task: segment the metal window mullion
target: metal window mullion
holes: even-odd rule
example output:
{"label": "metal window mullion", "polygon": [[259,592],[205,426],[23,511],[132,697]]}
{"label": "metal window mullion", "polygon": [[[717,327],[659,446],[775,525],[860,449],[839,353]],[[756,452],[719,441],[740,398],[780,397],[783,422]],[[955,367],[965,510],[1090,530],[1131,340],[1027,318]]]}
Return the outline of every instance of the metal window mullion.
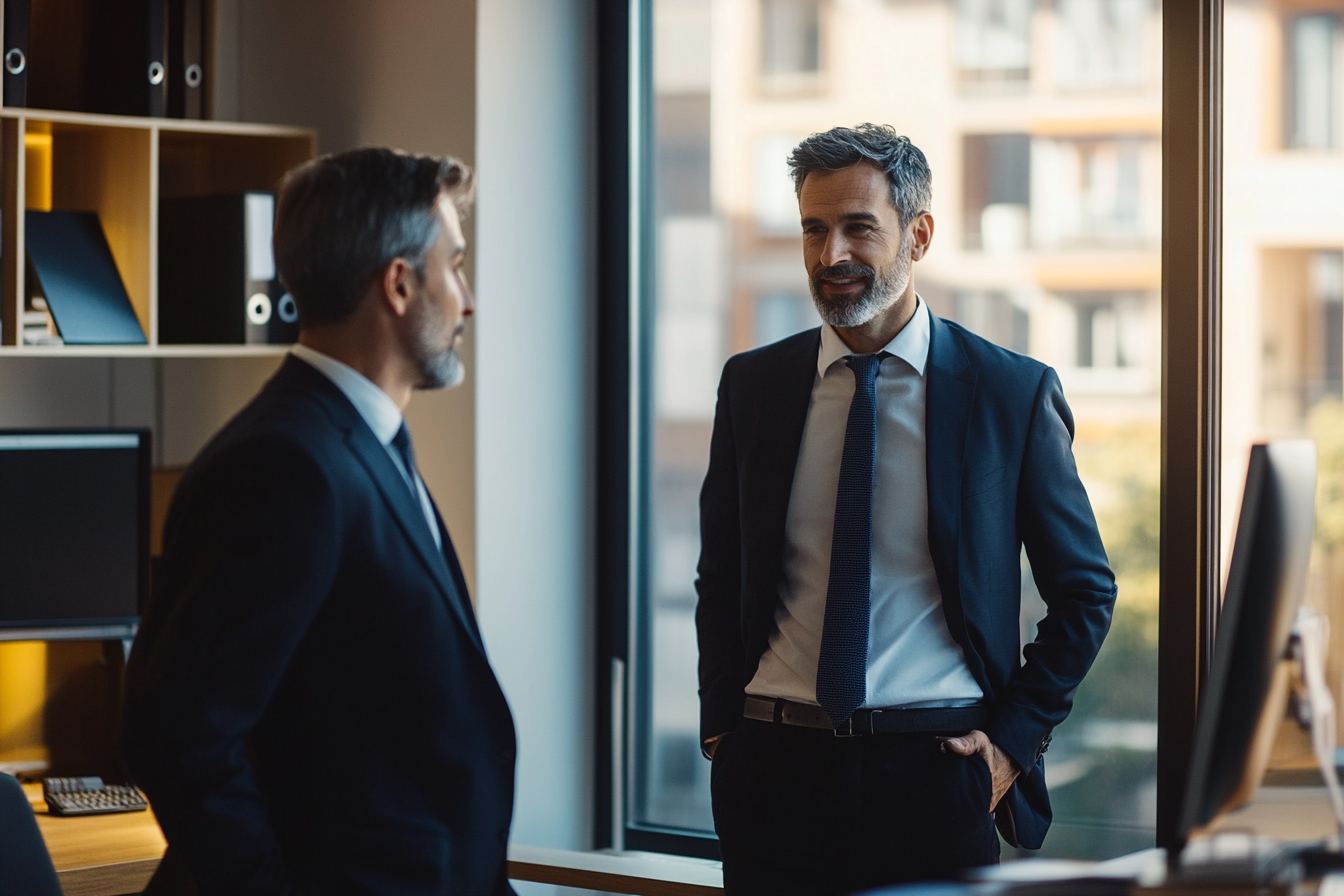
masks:
{"label": "metal window mullion", "polygon": [[1184,798],[1199,697],[1207,677],[1220,600],[1219,493],[1221,370],[1221,224],[1222,0],[1168,0],[1163,4],[1162,443],[1160,597],[1159,613],[1158,786],[1157,846],[1178,847],[1181,805]]}

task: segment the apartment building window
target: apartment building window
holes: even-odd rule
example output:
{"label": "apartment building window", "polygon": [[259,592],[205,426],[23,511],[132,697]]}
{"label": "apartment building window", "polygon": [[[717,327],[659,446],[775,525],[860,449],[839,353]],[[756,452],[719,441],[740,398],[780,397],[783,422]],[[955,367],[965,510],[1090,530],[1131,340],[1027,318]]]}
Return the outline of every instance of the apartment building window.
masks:
{"label": "apartment building window", "polygon": [[1331,14],[1311,14],[1292,17],[1287,21],[1285,57],[1287,95],[1286,100],[1286,143],[1290,148],[1323,150],[1338,148],[1338,95],[1339,17]]}
{"label": "apartment building window", "polygon": [[1026,82],[1030,76],[1032,57],[1032,22],[1035,0],[955,0],[955,64],[963,85],[1008,84]]}
{"label": "apartment building window", "polygon": [[1103,293],[1070,296],[1076,314],[1075,365],[1080,368],[1101,369],[1134,368],[1143,366],[1148,354],[1143,321],[1143,299],[1141,295]]}
{"label": "apartment building window", "polygon": [[760,0],[760,70],[763,86],[772,92],[811,88],[817,84],[822,65],[822,0]]}
{"label": "apartment building window", "polygon": [[1160,235],[1161,169],[1160,146],[1157,138],[1129,136],[1069,138],[1035,138],[1032,144],[1032,242],[1037,248],[1051,250],[1092,247],[1154,247]]}
{"label": "apartment building window", "polygon": [[1056,77],[1058,86],[1068,89],[1090,89],[1135,86],[1143,83],[1145,58],[1145,30],[1151,6],[1150,0],[1058,0],[1056,7]]}
{"label": "apartment building window", "polygon": [[1017,252],[1027,247],[1031,188],[1030,137],[1025,134],[966,135],[962,141],[963,240],[966,248],[998,252]]}
{"label": "apartment building window", "polygon": [[1006,290],[960,290],[956,293],[955,317],[958,323],[1003,347],[1025,355],[1030,352],[1030,315],[1023,303]]}

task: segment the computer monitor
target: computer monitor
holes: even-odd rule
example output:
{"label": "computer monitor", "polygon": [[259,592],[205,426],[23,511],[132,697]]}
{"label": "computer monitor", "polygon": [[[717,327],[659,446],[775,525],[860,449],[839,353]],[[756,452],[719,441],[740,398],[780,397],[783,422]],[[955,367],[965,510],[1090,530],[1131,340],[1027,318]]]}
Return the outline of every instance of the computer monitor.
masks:
{"label": "computer monitor", "polygon": [[0,640],[112,639],[132,637],[149,588],[149,513],[150,435],[148,430],[0,430]]}
{"label": "computer monitor", "polygon": [[1263,777],[1277,727],[1284,716],[1292,666],[1287,656],[1296,614],[1303,599],[1314,532],[1316,465],[1315,444],[1308,440],[1278,440],[1252,448],[1222,609],[1216,630],[1211,675],[1200,702],[1180,830],[1183,839],[1215,823],[1221,816],[1249,801]]}

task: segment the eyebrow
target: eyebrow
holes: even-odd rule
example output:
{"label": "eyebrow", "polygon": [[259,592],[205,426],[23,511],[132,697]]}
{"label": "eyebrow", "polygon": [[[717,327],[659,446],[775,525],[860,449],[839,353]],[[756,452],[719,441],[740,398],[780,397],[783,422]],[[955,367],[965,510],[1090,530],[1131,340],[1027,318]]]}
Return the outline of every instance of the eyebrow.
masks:
{"label": "eyebrow", "polygon": [[[843,222],[849,222],[858,221],[870,223],[880,223],[880,219],[874,214],[867,212],[855,212],[842,215],[840,219]],[[820,219],[813,217],[802,219],[802,225],[807,226],[823,223]]]}

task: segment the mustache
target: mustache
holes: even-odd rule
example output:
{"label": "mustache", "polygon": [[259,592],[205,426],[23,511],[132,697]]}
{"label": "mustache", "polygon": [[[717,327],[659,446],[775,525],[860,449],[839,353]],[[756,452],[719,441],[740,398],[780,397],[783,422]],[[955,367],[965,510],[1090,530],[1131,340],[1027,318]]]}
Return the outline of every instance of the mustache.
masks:
{"label": "mustache", "polygon": [[873,267],[855,262],[820,268],[812,274],[813,280],[832,279],[864,278],[875,279],[877,275]]}

